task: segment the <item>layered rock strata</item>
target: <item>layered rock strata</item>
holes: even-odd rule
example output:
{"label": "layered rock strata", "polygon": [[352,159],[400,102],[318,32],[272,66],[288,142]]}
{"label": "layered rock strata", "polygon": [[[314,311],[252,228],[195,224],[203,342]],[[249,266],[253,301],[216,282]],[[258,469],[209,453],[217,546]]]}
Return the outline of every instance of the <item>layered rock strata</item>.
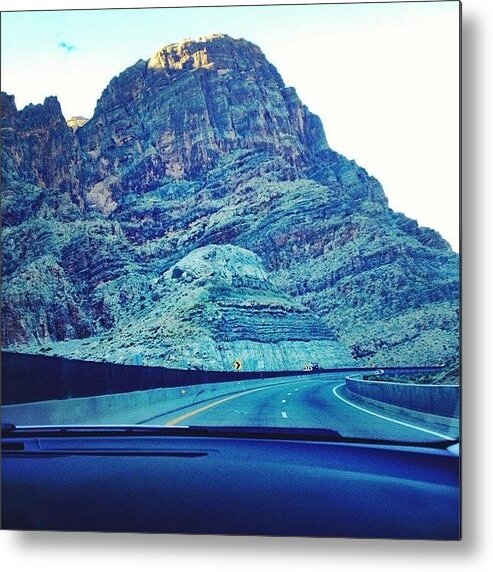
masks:
{"label": "layered rock strata", "polygon": [[52,345],[48,353],[80,359],[108,361],[131,364],[137,361],[146,365],[161,365],[165,363],[170,367],[189,369],[233,370],[235,366],[243,371],[282,370],[301,370],[308,364],[318,363],[320,367],[336,367],[353,363],[350,353],[337,341],[327,325],[310,310],[274,287],[262,266],[260,258],[251,251],[230,245],[210,245],[192,251],[154,281],[149,302],[129,318],[121,320],[118,325],[107,333],[95,338],[89,338],[81,345],[64,342]]}

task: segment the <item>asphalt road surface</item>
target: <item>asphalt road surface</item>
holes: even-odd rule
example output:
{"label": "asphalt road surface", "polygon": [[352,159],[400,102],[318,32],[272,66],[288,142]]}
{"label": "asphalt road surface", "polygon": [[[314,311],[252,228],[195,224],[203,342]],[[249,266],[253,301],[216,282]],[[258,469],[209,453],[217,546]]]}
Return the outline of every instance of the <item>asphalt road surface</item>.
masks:
{"label": "asphalt road surface", "polygon": [[418,442],[457,438],[457,430],[444,424],[431,423],[384,408],[372,406],[357,400],[345,390],[343,373],[333,374],[319,374],[273,380],[275,385],[242,391],[189,406],[142,421],[145,425],[190,426],[248,426],[279,427],[322,428],[337,430],[343,436]]}

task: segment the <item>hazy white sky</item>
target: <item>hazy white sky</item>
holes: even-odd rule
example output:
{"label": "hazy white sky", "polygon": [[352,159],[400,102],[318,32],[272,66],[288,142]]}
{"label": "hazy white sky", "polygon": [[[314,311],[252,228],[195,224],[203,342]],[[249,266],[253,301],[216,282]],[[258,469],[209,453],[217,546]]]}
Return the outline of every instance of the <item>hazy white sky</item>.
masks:
{"label": "hazy white sky", "polygon": [[[19,108],[31,102],[40,102],[48,95],[58,95],[65,117],[76,115],[91,116],[98,97],[111,78],[140,58],[146,59],[163,44],[219,31],[248,39],[258,44],[289,85],[294,86],[304,103],[322,118],[330,146],[363,166],[382,183],[391,207],[439,231],[458,252],[459,241],[459,1],[273,6],[144,10],[116,10],[1,13],[1,81],[3,90],[14,94]],[[3,0],[2,10],[36,9],[66,7],[66,2],[51,1]],[[136,5],[130,0],[71,2],[72,7],[124,7]],[[175,0],[174,5],[201,5],[200,0],[186,2]],[[147,7],[166,3],[146,0]]]}

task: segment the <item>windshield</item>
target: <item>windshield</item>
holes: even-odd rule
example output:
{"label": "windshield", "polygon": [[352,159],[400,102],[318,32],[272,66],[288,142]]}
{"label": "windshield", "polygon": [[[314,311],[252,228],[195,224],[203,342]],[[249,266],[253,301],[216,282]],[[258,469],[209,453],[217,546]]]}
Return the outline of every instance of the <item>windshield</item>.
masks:
{"label": "windshield", "polygon": [[[414,443],[456,440],[460,434],[459,317],[458,184],[455,162],[458,139],[455,94],[448,91],[457,79],[456,49],[441,50],[443,78],[435,73],[436,41],[423,51],[406,51],[411,65],[399,70],[370,46],[359,47],[344,34],[331,34],[327,17],[342,7],[309,5],[282,9],[281,20],[301,27],[292,34],[272,34],[260,6],[237,8],[229,36],[216,27],[226,8],[190,9],[187,26],[172,9],[88,12],[85,20],[75,11],[2,13],[2,119],[2,421],[19,427],[80,426],[191,427],[269,429],[280,436],[313,429],[345,439]],[[92,42],[93,33],[113,18],[132,28],[132,41],[126,45],[109,34],[105,45]],[[438,95],[433,115],[413,90],[397,95],[391,91],[400,81]],[[50,40],[55,20],[65,30],[76,30],[76,40]],[[361,106],[380,123],[366,128],[355,111]],[[357,73],[351,54],[372,53]],[[176,31],[170,36],[163,23],[176,20]],[[397,98],[399,117],[407,123],[395,131]],[[189,37],[200,27],[210,35]],[[413,28],[420,46],[426,36]],[[332,124],[339,137],[326,138]],[[457,6],[449,28],[456,30]],[[442,125],[431,137],[429,125]],[[414,122],[421,136],[413,141]],[[317,33],[307,34],[302,20]]]}

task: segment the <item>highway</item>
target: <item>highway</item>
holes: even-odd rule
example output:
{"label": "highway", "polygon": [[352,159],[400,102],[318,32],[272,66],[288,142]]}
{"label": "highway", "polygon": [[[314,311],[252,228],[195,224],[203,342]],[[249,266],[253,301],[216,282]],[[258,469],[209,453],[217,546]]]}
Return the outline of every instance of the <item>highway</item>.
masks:
{"label": "highway", "polygon": [[251,389],[196,403],[192,405],[141,420],[139,424],[174,426],[245,426],[318,428],[337,430],[344,437],[370,438],[410,442],[435,441],[447,438],[454,439],[458,431],[445,425],[427,422],[391,410],[373,406],[356,400],[344,387],[345,378],[343,373],[333,373],[299,376],[272,381],[274,385]]}

